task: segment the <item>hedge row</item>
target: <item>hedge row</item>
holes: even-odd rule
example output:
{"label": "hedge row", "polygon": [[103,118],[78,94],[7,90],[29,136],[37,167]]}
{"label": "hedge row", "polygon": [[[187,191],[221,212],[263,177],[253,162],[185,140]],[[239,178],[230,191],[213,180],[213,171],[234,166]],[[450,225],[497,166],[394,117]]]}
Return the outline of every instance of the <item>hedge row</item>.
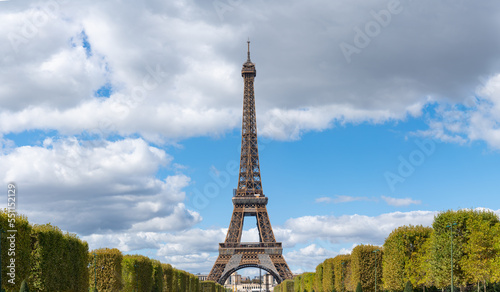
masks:
{"label": "hedge row", "polygon": [[[10,213],[5,209],[4,211],[0,211],[0,229],[6,233],[1,234],[1,255],[2,263],[1,267],[2,285],[4,289],[19,291],[22,280],[27,279],[30,273],[31,255],[31,241],[32,227],[25,216]],[[16,279],[15,279],[14,283],[8,281],[10,278],[11,268],[8,268],[8,266],[14,266]],[[10,249],[12,245],[15,249],[14,254]],[[11,240],[13,234],[14,234],[15,242],[11,242]],[[14,265],[10,264],[11,259],[14,259]],[[9,231],[10,230],[18,230],[14,233]]]}
{"label": "hedge row", "polygon": [[122,266],[123,254],[117,249],[112,249],[104,248],[92,251],[89,255],[89,287],[96,287],[98,291],[120,291],[122,287]]}
{"label": "hedge row", "polygon": [[30,287],[37,291],[70,291],[87,292],[88,275],[87,271],[88,259],[88,247],[87,243],[80,240],[76,235],[68,233],[63,233],[59,228],[46,223],[45,225],[34,225],[32,235],[33,240],[31,272],[28,282]]}
{"label": "hedge row", "polygon": [[133,291],[150,292],[197,292],[201,291],[212,292],[220,292],[225,291],[224,287],[214,282],[210,282],[206,281],[201,283],[196,276],[181,270],[176,269],[171,266],[141,255],[124,255],[117,249],[105,249],[92,250],[89,254],[89,265],[88,269],[89,279],[89,286],[92,290],[95,286],[99,292],[111,292],[120,291],[129,292]]}
{"label": "hedge row", "polygon": [[0,227],[5,233],[1,234],[2,260],[1,272],[2,276],[2,288],[8,291],[19,291],[24,279],[31,289],[37,291],[67,291],[84,292],[88,291],[88,275],[87,271],[88,257],[88,243],[81,241],[75,234],[64,233],[58,228],[49,224],[31,226],[26,217],[4,209],[0,214]]}
{"label": "hedge row", "polygon": [[[117,249],[97,249],[89,253],[87,242],[80,240],[75,234],[65,233],[58,228],[49,224],[41,225],[31,225],[25,216],[3,210],[0,214],[1,257],[3,261],[0,270],[2,274],[2,288],[9,292],[19,291],[23,282],[29,287],[30,291],[51,292],[86,292],[97,287],[98,292],[113,291],[172,292],[197,292],[201,291],[212,292],[225,292],[224,287],[213,282],[200,282],[196,276],[168,265],[141,255],[124,255]],[[15,265],[15,281],[9,281],[14,272],[14,265],[8,267],[12,258]]]}
{"label": "hedge row", "polygon": [[[437,291],[446,289],[451,286],[451,278],[450,261],[453,256],[453,282],[456,290],[483,288],[484,292],[500,289],[500,220],[497,214],[489,211],[463,209],[456,211],[450,210],[436,215],[432,227],[414,226],[402,226],[394,230],[386,239],[383,246],[357,245],[349,255],[339,255],[318,265],[315,273],[306,273],[296,276],[293,281],[295,292],[335,292],[355,291],[359,289],[365,292],[382,291],[400,291],[413,289]],[[281,283],[279,292],[285,291]],[[453,241],[453,253],[451,256],[451,245]],[[314,278],[314,285],[309,284]]]}

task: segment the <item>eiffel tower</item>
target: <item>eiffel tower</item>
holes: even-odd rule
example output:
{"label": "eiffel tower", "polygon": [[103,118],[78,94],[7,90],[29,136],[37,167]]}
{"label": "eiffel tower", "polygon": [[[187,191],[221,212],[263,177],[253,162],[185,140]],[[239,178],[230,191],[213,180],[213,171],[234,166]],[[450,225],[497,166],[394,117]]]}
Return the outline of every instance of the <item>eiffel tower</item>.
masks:
{"label": "eiffel tower", "polygon": [[[250,61],[250,41],[248,41],[247,61],[243,64],[242,75],[244,82],[244,92],[240,168],[238,186],[232,199],[234,208],[225,241],[219,244],[219,255],[208,277],[209,280],[224,284],[227,278],[234,272],[242,268],[253,267],[264,269],[272,275],[280,283],[286,279],[292,279],[293,276],[282,254],[282,242],[276,242],[266,208],[268,198],[264,195],[261,182],[258,149],[254,90],[254,79],[256,75],[255,65]],[[258,243],[247,243],[241,242],[242,231],[244,218],[248,216],[256,217],[259,239]]]}

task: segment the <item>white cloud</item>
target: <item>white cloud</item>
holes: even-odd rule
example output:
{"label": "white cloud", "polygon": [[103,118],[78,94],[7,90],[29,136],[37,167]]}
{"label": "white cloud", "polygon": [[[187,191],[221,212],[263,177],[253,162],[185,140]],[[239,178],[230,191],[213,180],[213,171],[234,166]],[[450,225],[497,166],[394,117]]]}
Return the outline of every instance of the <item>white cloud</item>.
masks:
{"label": "white cloud", "polygon": [[34,222],[51,222],[64,229],[83,234],[132,229],[149,231],[180,230],[187,228],[200,221],[202,217],[197,213],[187,210],[183,203],[185,195],[182,189],[189,184],[189,178],[181,174],[168,176],[163,181],[154,177],[160,167],[167,167],[173,159],[161,149],[150,146],[142,139],[126,139],[113,142],[96,140],[82,141],[75,138],[62,138],[58,140],[46,139],[41,146],[26,146],[15,148],[0,157],[0,175],[5,183],[12,181],[16,182],[21,190],[20,197],[19,211],[27,215]]}
{"label": "white cloud", "polygon": [[318,203],[342,203],[358,201],[370,201],[374,200],[367,197],[359,197],[340,195],[336,195],[335,198],[327,197],[321,197],[316,199],[315,202]]}
{"label": "white cloud", "polygon": [[375,244],[381,244],[389,233],[399,226],[412,224],[414,225],[421,224],[425,226],[430,226],[436,213],[431,211],[411,211],[409,212],[396,212],[383,214],[373,217],[355,214],[354,215],[330,216],[306,216],[287,220],[283,227],[274,228],[277,238],[282,238],[283,242],[289,247],[295,246],[295,244],[307,242],[311,239],[318,239],[330,241],[332,243],[355,242],[371,242]]}
{"label": "white cloud", "polygon": [[417,135],[431,136],[446,142],[453,142],[461,144],[468,143],[475,141],[484,141],[491,149],[500,150],[500,73],[483,82],[477,91],[477,96],[467,98],[464,102],[455,104],[445,104],[437,105],[434,113],[428,121],[429,129],[422,131],[417,131]]}
{"label": "white cloud", "polygon": [[284,255],[285,259],[289,265],[295,267],[292,269],[291,267],[293,273],[300,273],[306,271],[314,271],[317,265],[322,262],[326,259],[336,256],[338,253],[324,248],[315,244],[312,244],[300,249],[288,252]]}
{"label": "white cloud", "polygon": [[419,204],[422,202],[419,200],[414,200],[410,198],[396,198],[384,196],[381,196],[381,197],[388,205],[395,206],[407,206],[413,204]]}
{"label": "white cloud", "polygon": [[[371,19],[370,11],[378,11],[387,7],[384,1],[361,1],[350,6],[326,1],[313,6],[297,2],[284,8],[280,2],[264,2],[253,5],[238,5],[221,19],[211,3],[191,1],[129,3],[117,7],[110,2],[54,1],[58,4],[49,10],[45,3],[28,5],[15,3],[0,12],[3,25],[0,29],[0,42],[10,44],[9,35],[16,34],[22,36],[27,22],[32,24],[33,32],[16,51],[10,45],[2,46],[0,98],[0,133],[21,132],[31,129],[54,129],[66,134],[103,130],[99,123],[110,125],[109,129],[123,135],[139,134],[150,141],[174,140],[201,135],[219,135],[240,126],[242,81],[238,72],[245,57],[245,37],[255,35],[252,45],[252,58],[257,65],[256,94],[260,134],[277,139],[287,140],[299,139],[303,133],[328,129],[337,124],[369,122],[378,123],[421,116],[423,107],[432,100],[439,101],[444,97],[455,100],[463,99],[464,86],[474,86],[476,76],[489,74],[499,55],[496,41],[487,37],[497,31],[495,9],[469,4],[467,20],[462,17],[462,5],[429,5],[425,3],[404,3],[403,8],[405,17],[396,17],[372,43],[348,65],[339,48],[341,42],[352,42],[355,34],[351,27],[361,26]],[[419,22],[423,13],[442,16],[441,11],[446,11],[446,18],[436,17],[415,29],[410,40],[404,24]],[[107,83],[113,87],[110,99],[96,99],[92,93]],[[477,131],[470,139],[485,139],[496,144],[495,131]],[[491,119],[480,117],[470,117],[478,124],[494,129]],[[88,55],[83,45],[82,31],[87,35],[92,54]],[[442,34],[443,23],[452,23],[453,33]],[[416,46],[425,58],[413,58]],[[454,58],[441,52],[455,51]],[[33,20],[35,15],[42,16],[43,22]]]}

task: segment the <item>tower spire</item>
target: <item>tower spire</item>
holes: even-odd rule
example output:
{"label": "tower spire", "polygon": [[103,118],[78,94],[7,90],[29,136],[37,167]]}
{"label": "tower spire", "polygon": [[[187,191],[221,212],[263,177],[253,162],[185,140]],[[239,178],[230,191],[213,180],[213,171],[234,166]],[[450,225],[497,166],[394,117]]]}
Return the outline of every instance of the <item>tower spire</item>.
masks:
{"label": "tower spire", "polygon": [[248,37],[247,43],[248,47],[247,54],[247,62],[251,62],[250,55],[250,41]]}

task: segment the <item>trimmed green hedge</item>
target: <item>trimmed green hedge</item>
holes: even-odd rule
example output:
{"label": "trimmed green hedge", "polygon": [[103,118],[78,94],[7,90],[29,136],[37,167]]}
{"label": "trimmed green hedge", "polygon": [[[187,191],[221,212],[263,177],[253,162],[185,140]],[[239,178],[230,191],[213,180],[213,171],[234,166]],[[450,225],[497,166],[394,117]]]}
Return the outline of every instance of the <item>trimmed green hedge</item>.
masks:
{"label": "trimmed green hedge", "polygon": [[152,292],[162,292],[164,287],[163,274],[164,274],[162,265],[160,261],[156,260],[152,260],[152,276],[153,280],[152,287]]}
{"label": "trimmed green hedge", "polygon": [[174,288],[174,270],[170,264],[162,264],[163,274],[163,284],[164,282],[163,288],[163,292],[170,292],[175,291]]}
{"label": "trimmed green hedge", "polygon": [[124,255],[122,262],[122,278],[124,283],[123,287],[123,291],[132,292],[132,291],[145,292],[150,292],[152,288],[153,284],[153,268],[151,260],[147,257],[139,255]]}
{"label": "trimmed green hedge", "polygon": [[122,262],[123,256],[121,252],[117,249],[101,248],[93,251],[89,253],[89,284],[91,288],[94,288],[95,282],[95,276],[97,273],[97,290],[100,292],[114,292],[122,290]]}
{"label": "trimmed green hedge", "polygon": [[350,259],[350,255],[338,255],[333,258],[334,283],[335,291],[342,292],[347,291],[351,278]]}
{"label": "trimmed green hedge", "polygon": [[87,242],[82,242],[76,235],[68,233],[63,234],[59,228],[46,223],[45,225],[33,225],[33,243],[32,256],[33,262],[29,279],[30,285],[37,291],[64,291],[87,292],[89,287],[88,272],[88,246]]}
{"label": "trimmed green hedge", "polygon": [[[1,247],[2,251],[1,255],[2,261],[1,271],[2,277],[2,288],[9,290],[19,291],[22,281],[28,279],[30,271],[31,259],[31,236],[32,228],[26,216],[20,215],[13,213],[9,216],[7,209],[0,211],[0,228],[5,232],[1,236]],[[15,260],[15,279],[14,284],[8,282],[11,277],[7,274],[11,271],[7,267],[10,263],[11,258]],[[12,241],[9,239],[13,234],[15,238],[15,250],[9,250]],[[17,230],[17,233],[8,232],[8,230]],[[14,224],[9,226],[10,223]]]}
{"label": "trimmed green hedge", "polygon": [[322,274],[323,272],[322,279],[322,290],[326,292],[330,292],[334,291],[335,287],[334,286],[335,282],[335,278],[333,262],[333,258],[330,258],[325,260],[322,264]]}
{"label": "trimmed green hedge", "polygon": [[[361,283],[363,291],[374,291],[375,283],[375,269],[377,269],[376,278],[378,287],[382,288],[382,260],[383,252],[381,247],[370,245],[358,245],[352,250],[351,257],[351,276],[352,276],[348,290],[353,291],[352,285],[359,283]],[[373,251],[378,250],[377,253]]]}
{"label": "trimmed green hedge", "polygon": [[294,281],[289,279],[288,279],[278,285],[274,287],[274,291],[277,292],[294,292]]}

